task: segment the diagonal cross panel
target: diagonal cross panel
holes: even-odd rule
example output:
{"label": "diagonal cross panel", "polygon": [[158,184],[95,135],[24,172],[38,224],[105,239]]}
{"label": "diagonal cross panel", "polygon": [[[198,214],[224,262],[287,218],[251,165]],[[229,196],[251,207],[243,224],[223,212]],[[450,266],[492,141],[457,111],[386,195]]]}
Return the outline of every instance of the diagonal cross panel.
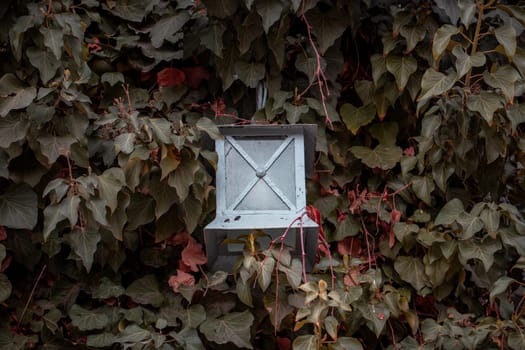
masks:
{"label": "diagonal cross panel", "polygon": [[256,176],[251,180],[231,203],[228,209],[235,210],[239,205],[250,193],[260,181],[264,181],[264,182],[290,210],[295,209],[295,206],[271,178],[267,173],[270,169],[288,147],[294,139],[291,136],[286,138],[273,153],[263,166],[261,166],[255,161],[253,159],[233,137],[227,135],[226,139],[231,146],[254,171]]}

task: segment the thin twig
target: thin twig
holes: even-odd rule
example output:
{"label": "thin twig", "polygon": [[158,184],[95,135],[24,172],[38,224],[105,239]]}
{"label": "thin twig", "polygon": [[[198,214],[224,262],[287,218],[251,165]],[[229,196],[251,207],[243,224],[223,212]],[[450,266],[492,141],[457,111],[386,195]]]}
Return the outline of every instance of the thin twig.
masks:
{"label": "thin twig", "polygon": [[41,270],[34,284],[30,294],[27,301],[25,305],[22,313],[18,321],[18,326],[20,326],[20,324],[25,315],[26,312],[31,301],[33,297],[37,286],[39,282],[42,277],[47,265],[44,265]]}

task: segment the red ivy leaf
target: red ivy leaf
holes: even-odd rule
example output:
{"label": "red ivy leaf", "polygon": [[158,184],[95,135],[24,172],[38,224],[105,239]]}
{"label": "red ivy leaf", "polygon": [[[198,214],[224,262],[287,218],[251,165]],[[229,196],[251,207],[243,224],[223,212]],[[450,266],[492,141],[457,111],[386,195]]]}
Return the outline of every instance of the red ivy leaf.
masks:
{"label": "red ivy leaf", "polygon": [[7,238],[7,234],[4,226],[0,226],[0,241],[6,240]]}
{"label": "red ivy leaf", "polygon": [[341,241],[339,241],[337,246],[338,252],[341,255],[347,255],[353,257],[357,257],[361,256],[362,253],[361,240],[357,238],[353,237],[347,237]]}
{"label": "red ivy leaf", "polygon": [[165,68],[157,74],[157,82],[160,87],[164,87],[181,86],[185,83],[186,77],[184,72],[176,68]]}
{"label": "red ivy leaf", "polygon": [[198,88],[203,80],[209,80],[210,76],[209,72],[202,67],[201,66],[198,66],[194,67],[190,67],[184,68],[181,70],[185,73],[186,81],[186,85],[191,88],[195,89]]}
{"label": "red ivy leaf", "polygon": [[190,267],[191,271],[198,272],[198,265],[202,265],[206,263],[207,259],[202,249],[202,245],[196,241],[193,237],[189,237],[188,243],[182,252],[182,260],[184,264]]}
{"label": "red ivy leaf", "polygon": [[173,291],[177,293],[178,289],[181,285],[186,286],[193,286],[195,283],[195,279],[192,275],[185,272],[181,270],[177,270],[177,274],[170,277],[168,281],[169,286],[173,289]]}

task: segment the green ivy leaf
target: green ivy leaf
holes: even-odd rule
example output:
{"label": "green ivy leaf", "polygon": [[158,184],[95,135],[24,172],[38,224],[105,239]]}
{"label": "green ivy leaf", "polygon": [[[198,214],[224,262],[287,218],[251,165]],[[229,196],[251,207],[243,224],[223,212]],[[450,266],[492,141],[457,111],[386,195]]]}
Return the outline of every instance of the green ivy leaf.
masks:
{"label": "green ivy leaf", "polygon": [[279,1],[267,0],[256,0],[255,4],[256,12],[260,15],[265,33],[268,33],[270,28],[274,23],[278,21],[284,8],[283,4]]}
{"label": "green ivy leaf", "polygon": [[369,129],[370,134],[381,144],[388,146],[395,146],[397,137],[399,130],[399,124],[396,122],[383,122],[377,123],[372,125]]}
{"label": "green ivy leaf", "polygon": [[61,64],[59,60],[50,51],[40,48],[35,47],[31,47],[27,49],[26,53],[28,57],[31,64],[39,70],[41,81],[45,84],[54,77],[57,71]]}
{"label": "green ivy leaf", "polygon": [[359,130],[362,126],[368,125],[375,117],[376,113],[376,109],[374,104],[371,104],[357,108],[350,104],[346,103],[341,106],[340,113],[343,121],[348,129],[355,135],[356,135]]}
{"label": "green ivy leaf", "polygon": [[237,11],[239,4],[239,0],[202,0],[206,7],[209,16],[220,18],[226,18],[231,16]]}
{"label": "green ivy leaf", "polygon": [[28,107],[33,101],[37,95],[37,90],[33,87],[27,87],[14,75],[9,73],[4,75],[0,79],[0,116],[5,117],[12,110],[22,109]]}
{"label": "green ivy leaf", "polygon": [[99,198],[93,198],[88,201],[85,201],[85,204],[92,214],[94,219],[100,224],[104,226],[108,226],[109,224],[107,220],[107,216],[106,203],[103,199]]}
{"label": "green ivy leaf", "polygon": [[190,155],[186,152],[181,152],[182,156],[182,160],[180,164],[175,171],[170,173],[168,179],[168,184],[176,189],[178,196],[182,202],[188,195],[190,186],[193,184],[195,177],[196,172],[200,169],[200,163],[196,160]]}
{"label": "green ivy leaf", "polygon": [[267,256],[261,263],[260,266],[260,270],[258,276],[258,282],[260,287],[263,292],[265,292],[269,286],[272,280],[272,276],[274,271],[275,265],[275,261],[271,256]]}
{"label": "green ivy leaf", "polygon": [[432,49],[433,56],[436,62],[438,61],[441,55],[448,45],[452,36],[459,33],[458,27],[449,24],[445,24],[437,30],[434,35]]}
{"label": "green ivy leaf", "polygon": [[261,63],[250,63],[243,61],[238,61],[235,65],[235,71],[241,81],[245,83],[249,87],[256,88],[258,83],[265,77],[266,71],[265,66]]}
{"label": "green ivy leaf", "polygon": [[421,80],[421,91],[420,95],[417,100],[419,101],[424,100],[431,97],[438,96],[451,89],[457,79],[456,74],[452,74],[446,75],[440,72],[436,71],[432,68],[428,68],[425,72]]}
{"label": "green ivy leaf", "polygon": [[519,79],[520,75],[512,66],[508,65],[498,67],[494,72],[485,71],[483,74],[483,77],[486,83],[490,86],[494,88],[501,89],[508,102],[513,101],[515,94],[515,82]]}
{"label": "green ivy leaf", "polygon": [[324,55],[327,50],[331,47],[338,38],[342,36],[348,25],[347,17],[345,13],[334,7],[330,10],[326,12],[321,12],[317,6],[312,10],[308,11],[306,15],[319,44],[319,50],[321,55]]}
{"label": "green ivy leaf", "polygon": [[125,179],[125,174],[121,168],[114,167],[109,169],[108,169],[101,175],[97,177],[98,184],[97,187],[100,197],[105,200],[107,206],[110,210],[111,213],[113,213],[117,207],[118,203],[118,194],[126,182]]}
{"label": "green ivy leaf", "polygon": [[515,280],[507,276],[503,276],[497,279],[497,281],[493,283],[490,289],[490,303],[494,303],[495,298],[499,295],[504,293],[510,285],[511,283],[515,282]]}
{"label": "green ivy leaf", "polygon": [[301,335],[294,339],[293,344],[293,350],[314,350],[318,349],[318,337],[315,335]]}
{"label": "green ivy leaf", "polygon": [[49,135],[47,136],[40,136],[37,140],[40,145],[40,149],[42,153],[48,160],[48,164],[50,165],[56,162],[57,158],[61,156],[69,156],[70,152],[71,145],[76,142],[75,138],[68,136],[57,136]]}
{"label": "green ivy leaf", "polygon": [[426,204],[430,206],[432,204],[431,195],[432,191],[436,188],[433,180],[431,174],[430,174],[426,176],[414,176],[411,180],[412,184],[412,188],[417,197],[421,199]]}
{"label": "green ivy leaf", "polygon": [[101,299],[106,299],[114,297],[117,298],[125,293],[125,289],[119,284],[114,282],[106,277],[102,277],[96,289],[92,295],[94,298]]}
{"label": "green ivy leaf", "polygon": [[335,350],[363,350],[363,346],[362,345],[359,341],[358,339],[349,337],[341,337],[337,339],[338,340],[334,343],[333,348]]}
{"label": "green ivy leaf", "polygon": [[372,68],[372,75],[374,84],[377,88],[379,85],[379,81],[383,74],[387,72],[386,63],[386,58],[379,54],[375,54],[370,57]]}
{"label": "green ivy leaf", "polygon": [[57,60],[61,59],[64,43],[64,31],[61,29],[56,29],[44,27],[41,27],[39,30],[42,35],[44,39],[44,44],[54,55]]}
{"label": "green ivy leaf", "polygon": [[296,123],[300,120],[302,115],[306,114],[309,110],[309,107],[306,105],[297,105],[287,102],[285,102],[283,106],[286,113],[286,117],[287,121],[291,124],[295,124]]}
{"label": "green ivy leaf", "polygon": [[400,161],[402,154],[402,148],[395,146],[389,146],[380,144],[373,149],[367,147],[359,146],[355,146],[350,148],[351,152],[366,165],[371,168],[379,168],[383,170],[387,170],[392,168]]}
{"label": "green ivy leaf", "polygon": [[166,17],[161,19],[155,23],[152,27],[150,31],[151,41],[152,45],[156,48],[160,48],[163,44],[165,39],[169,39],[171,37],[176,33],[187,23],[190,18],[190,15],[188,11],[184,10],[178,12],[172,16]]}
{"label": "green ivy leaf", "polygon": [[516,131],[519,124],[524,123],[525,123],[525,104],[513,104],[515,105],[509,107],[507,110],[507,117],[511,123],[511,127],[513,133]]}
{"label": "green ivy leaf", "polygon": [[20,114],[9,113],[6,118],[0,119],[0,147],[5,149],[9,147],[12,143],[23,140],[26,138],[30,125],[29,120],[25,116]]}
{"label": "green ivy leaf", "polygon": [[220,22],[213,22],[209,27],[204,30],[200,36],[201,43],[207,48],[211,50],[215,55],[221,58],[223,57],[223,51],[224,47],[223,40],[223,35],[226,30],[226,26]]}
{"label": "green ivy leaf", "polygon": [[163,294],[159,290],[158,282],[154,275],[150,274],[138,279],[131,283],[126,290],[126,294],[130,297],[136,302],[140,304],[150,304],[155,307],[159,307],[163,303],[164,299]]}
{"label": "green ivy leaf", "polygon": [[8,278],[5,274],[1,273],[0,274],[0,303],[2,303],[6,300],[8,299],[11,294],[12,290],[12,285]]}
{"label": "green ivy leaf", "polygon": [[219,318],[209,318],[200,325],[199,329],[209,341],[212,341],[218,344],[225,344],[230,342],[239,347],[254,349],[250,342],[250,328],[254,320],[253,316],[247,309],[243,312],[231,312]]}
{"label": "green ivy leaf", "polygon": [[481,52],[477,52],[471,56],[467,54],[463,48],[459,45],[456,45],[452,51],[453,54],[456,58],[455,66],[457,73],[457,77],[458,79],[464,76],[468,72],[470,71],[472,67],[480,67],[485,65],[486,59],[485,54]]}
{"label": "green ivy leaf", "polygon": [[464,208],[463,204],[460,199],[454,198],[445,204],[441,209],[434,221],[434,226],[442,225],[446,226],[450,225],[459,218],[460,214],[464,212]]}
{"label": "green ivy leaf", "polygon": [[238,48],[241,55],[249,51],[252,43],[264,33],[260,16],[254,11],[251,11],[240,25],[236,26],[237,35],[237,39],[239,43],[239,47]]}
{"label": "green ivy leaf", "polygon": [[473,240],[460,241],[458,246],[459,250],[459,256],[464,266],[469,259],[478,259],[482,261],[485,271],[489,271],[494,262],[495,254],[497,251],[501,249],[501,245],[500,241],[495,239],[487,238],[482,243],[478,243],[471,241]]}
{"label": "green ivy leaf", "polygon": [[379,338],[390,316],[390,311],[382,304],[367,304],[361,303],[356,306],[366,320],[371,321],[367,325],[375,334]]}
{"label": "green ivy leaf", "polygon": [[153,179],[150,185],[150,192],[156,203],[155,208],[155,216],[157,220],[170,209],[172,205],[178,202],[178,198],[176,190],[172,187],[168,185],[166,181],[159,181],[157,177],[157,179]]}
{"label": "green ivy leaf", "polygon": [[[152,335],[150,331],[144,329],[135,324],[131,324],[124,329],[117,337],[117,342],[124,344],[131,344],[131,346],[141,342],[148,343]],[[125,345],[124,348],[128,348]]]}
{"label": "green ivy leaf", "polygon": [[117,154],[121,152],[126,154],[130,154],[134,151],[136,135],[135,133],[123,133],[119,135],[114,139],[115,154],[116,153]]}
{"label": "green ivy leaf", "polygon": [[87,335],[86,344],[89,347],[103,348],[111,346],[112,344],[116,342],[116,336],[111,333],[101,333],[99,334],[91,334]]}
{"label": "green ivy leaf", "polygon": [[199,129],[207,133],[212,139],[216,140],[223,139],[223,137],[218,128],[216,124],[210,119],[206,117],[202,117],[197,121],[196,126]]}
{"label": "green ivy leaf", "polygon": [[120,1],[109,2],[108,5],[109,9],[114,15],[123,19],[128,20],[134,22],[141,22],[148,12],[147,9],[152,4],[151,0],[146,1],[142,0],[118,0]]}
{"label": "green ivy leaf", "polygon": [[456,219],[458,223],[462,226],[463,230],[460,239],[464,240],[469,239],[472,237],[484,227],[483,221],[479,217],[471,215],[462,211]]}
{"label": "green ivy leaf", "polygon": [[461,23],[463,23],[468,30],[469,25],[473,23],[474,16],[476,12],[476,8],[477,8],[475,3],[469,0],[459,0],[458,2],[459,10],[460,8],[460,13]]}
{"label": "green ivy leaf", "polygon": [[97,249],[97,245],[101,238],[100,234],[97,232],[93,232],[78,230],[74,230],[73,232],[66,236],[73,250],[80,258],[82,262],[88,273],[90,272],[94,259],[94,255]]}
{"label": "green ivy leaf", "polygon": [[420,41],[424,39],[426,35],[426,30],[424,26],[418,25],[410,26],[412,25],[401,26],[400,33],[406,40],[407,45],[406,50],[407,53],[412,51]]}
{"label": "green ivy leaf", "polygon": [[190,233],[194,231],[198,224],[200,216],[202,212],[203,207],[201,202],[192,195],[188,195],[182,204],[184,210],[184,214],[183,218],[186,225],[186,228]]}
{"label": "green ivy leaf", "polygon": [[479,112],[484,119],[490,124],[492,123],[495,111],[503,107],[503,99],[499,96],[494,93],[483,91],[480,94],[468,96],[466,105],[468,109],[472,111]]}
{"label": "green ivy leaf", "polygon": [[495,29],[494,32],[497,40],[503,47],[507,56],[511,59],[515,55],[517,43],[516,39],[517,35],[516,31],[510,23],[507,23]]}
{"label": "green ivy leaf", "polygon": [[399,91],[403,91],[410,77],[417,69],[417,60],[412,56],[404,56],[402,57],[389,55],[386,60],[386,67],[389,72],[394,75]]}
{"label": "green ivy leaf", "polygon": [[38,203],[37,196],[30,186],[23,184],[18,185],[11,185],[0,197],[0,225],[16,229],[33,229],[37,222],[38,214],[37,207]]}
{"label": "green ivy leaf", "polygon": [[124,83],[125,81],[124,75],[120,72],[106,72],[102,74],[101,78],[101,82],[103,83],[107,83],[111,86],[114,86],[120,83]]}
{"label": "green ivy leaf", "polygon": [[411,284],[415,288],[416,292],[421,293],[422,289],[426,287],[427,283],[427,279],[425,273],[425,269],[423,263],[420,258],[405,256],[398,256],[394,262],[394,267],[396,271],[403,280]]}
{"label": "green ivy leaf", "polygon": [[109,324],[110,320],[107,315],[99,311],[93,310],[87,310],[76,304],[74,304],[70,309],[68,314],[72,321],[72,325],[76,327],[81,331],[86,331],[99,329],[103,329]]}

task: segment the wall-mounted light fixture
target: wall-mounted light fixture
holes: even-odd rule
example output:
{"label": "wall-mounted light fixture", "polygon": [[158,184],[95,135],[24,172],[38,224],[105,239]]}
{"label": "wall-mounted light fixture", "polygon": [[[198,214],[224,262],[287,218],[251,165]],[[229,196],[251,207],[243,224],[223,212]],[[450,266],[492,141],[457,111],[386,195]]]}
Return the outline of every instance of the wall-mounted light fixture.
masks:
{"label": "wall-mounted light fixture", "polygon": [[305,176],[312,176],[317,125],[301,124],[299,125],[236,125],[220,126],[219,129],[224,138],[215,142],[218,161],[216,176],[216,218],[204,228],[204,236],[210,270],[231,271],[236,260],[242,252],[242,245],[221,243],[226,239],[235,239],[254,230],[261,230],[269,236],[266,242],[259,240],[262,247],[281,235],[292,225],[286,236],[285,244],[291,247],[293,254],[300,256],[302,252],[299,229],[303,229],[304,245],[306,256],[306,270],[310,270],[314,264],[318,235],[318,225],[305,215],[299,220],[295,219],[305,211],[306,200]]}

